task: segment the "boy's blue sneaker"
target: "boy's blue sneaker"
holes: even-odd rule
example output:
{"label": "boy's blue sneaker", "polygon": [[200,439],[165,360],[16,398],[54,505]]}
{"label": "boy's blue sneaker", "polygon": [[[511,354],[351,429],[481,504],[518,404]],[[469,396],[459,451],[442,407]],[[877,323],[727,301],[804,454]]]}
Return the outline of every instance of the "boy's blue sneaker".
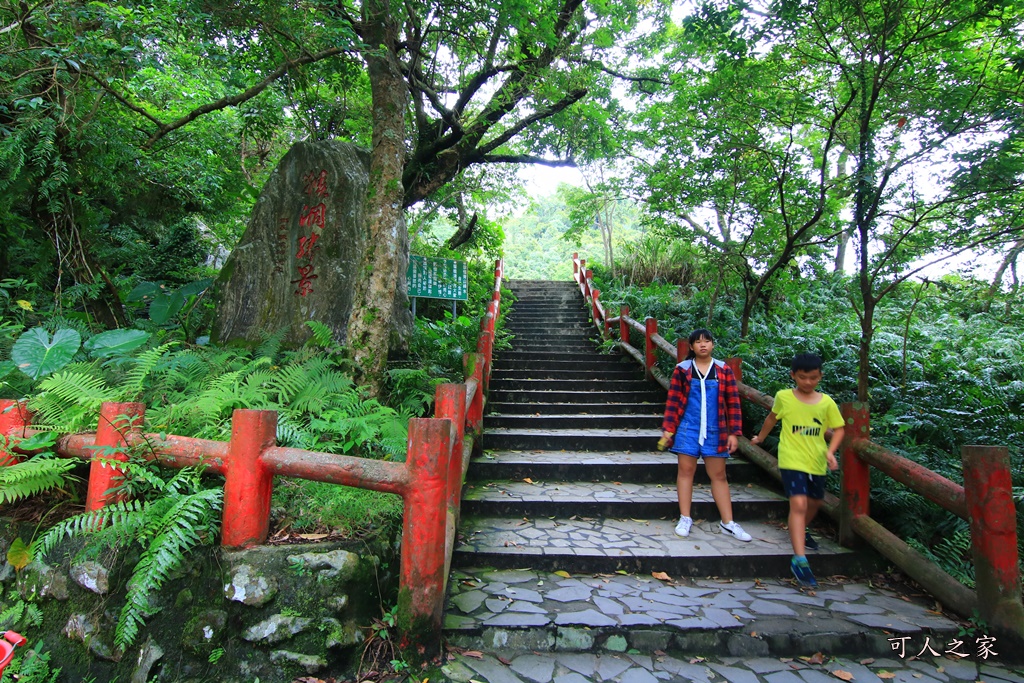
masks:
{"label": "boy's blue sneaker", "polygon": [[819,543],[811,536],[809,532],[805,532],[805,548],[811,550],[819,551]]}
{"label": "boy's blue sneaker", "polygon": [[805,558],[799,558],[794,557],[791,561],[791,571],[798,582],[801,586],[810,587],[817,587],[817,583],[809,565]]}

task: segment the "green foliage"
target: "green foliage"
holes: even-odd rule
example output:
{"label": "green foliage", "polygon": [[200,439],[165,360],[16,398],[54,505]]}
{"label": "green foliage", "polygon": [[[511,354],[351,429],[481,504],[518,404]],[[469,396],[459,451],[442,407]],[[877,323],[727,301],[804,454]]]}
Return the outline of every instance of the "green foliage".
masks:
{"label": "green foliage", "polygon": [[22,632],[40,626],[43,620],[42,610],[36,605],[30,602],[26,602],[17,598],[11,606],[0,611],[0,630],[4,631],[11,630]]}
{"label": "green foliage", "polygon": [[[74,466],[74,460],[54,458],[51,454],[42,454],[11,465],[0,467],[0,504],[10,503],[36,495],[46,490],[63,487],[70,477],[68,473]],[[0,451],[0,457],[6,455]]]}
{"label": "green foliage", "polygon": [[50,665],[50,653],[33,649],[26,652],[17,649],[11,663],[4,673],[10,673],[20,683],[57,683],[61,672],[60,668],[52,669]]}
{"label": "green foliage", "polygon": [[18,338],[11,351],[11,359],[21,371],[34,380],[52,373],[68,364],[81,345],[81,337],[77,331],[69,329],[61,329],[56,331],[51,339],[47,331],[41,326],[28,331]]}
{"label": "green foliage", "polygon": [[303,480],[281,479],[276,482],[273,494],[272,510],[278,525],[298,531],[319,532],[331,531],[347,536],[357,536],[371,530],[393,529],[402,522],[403,504],[401,498],[392,494]]}
{"label": "green foliage", "polygon": [[[42,559],[62,538],[89,535],[94,547],[140,545],[142,554],[132,571],[125,602],[120,612],[113,642],[120,648],[126,648],[134,642],[145,619],[152,611],[151,598],[185,560],[189,552],[198,545],[213,543],[219,528],[223,491],[221,487],[204,488],[197,468],[183,468],[165,482],[142,465],[126,463],[119,465],[135,483],[135,495],[143,493],[147,498],[114,503],[100,510],[81,514],[59,522],[33,543],[33,553]],[[146,490],[140,492],[139,482],[144,482]]]}

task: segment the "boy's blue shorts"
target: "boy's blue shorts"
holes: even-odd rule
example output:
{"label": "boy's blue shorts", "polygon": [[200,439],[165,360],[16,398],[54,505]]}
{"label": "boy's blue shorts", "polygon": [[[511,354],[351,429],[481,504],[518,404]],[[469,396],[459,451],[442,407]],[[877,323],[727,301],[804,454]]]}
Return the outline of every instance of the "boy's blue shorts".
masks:
{"label": "boy's blue shorts", "polygon": [[820,500],[824,498],[826,475],[814,475],[801,471],[779,468],[785,493],[789,497],[804,495],[812,499]]}

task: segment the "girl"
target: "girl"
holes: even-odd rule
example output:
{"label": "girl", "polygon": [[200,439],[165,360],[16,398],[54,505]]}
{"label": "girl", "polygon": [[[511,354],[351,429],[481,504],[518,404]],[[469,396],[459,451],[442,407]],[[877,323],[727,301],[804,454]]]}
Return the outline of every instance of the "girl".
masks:
{"label": "girl", "polygon": [[671,380],[662,427],[662,443],[678,456],[677,489],[681,517],[674,531],[683,538],[689,535],[693,521],[690,515],[694,476],[699,456],[704,458],[705,468],[710,478],[712,495],[721,517],[720,526],[722,532],[745,542],[753,540],[732,517],[731,499],[726,474],[726,460],[738,445],[737,437],[742,434],[742,417],[736,380],[732,371],[724,362],[712,358],[714,343],[712,334],[707,329],[696,329],[688,337],[690,350],[687,359],[677,365]]}

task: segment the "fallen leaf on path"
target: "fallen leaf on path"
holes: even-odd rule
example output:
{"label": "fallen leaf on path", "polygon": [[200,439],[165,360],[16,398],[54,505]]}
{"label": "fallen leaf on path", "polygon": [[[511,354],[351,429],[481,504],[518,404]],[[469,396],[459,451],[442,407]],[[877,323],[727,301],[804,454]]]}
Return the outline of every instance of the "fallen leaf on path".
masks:
{"label": "fallen leaf on path", "polygon": [[886,671],[876,672],[876,676],[881,679],[891,679],[896,677],[897,674]]}
{"label": "fallen leaf on path", "polygon": [[671,577],[665,572],[652,572],[652,577],[663,581],[672,581]]}
{"label": "fallen leaf on path", "polygon": [[465,656],[478,659],[483,659],[483,654],[481,651],[469,650],[462,653]]}
{"label": "fallen leaf on path", "polygon": [[830,672],[832,675],[845,681],[852,681],[854,678],[853,674],[847,671],[839,669],[837,669]]}
{"label": "fallen leaf on path", "polygon": [[860,664],[866,666],[871,664],[875,662],[875,659],[871,658],[866,658],[859,661]]}
{"label": "fallen leaf on path", "polygon": [[526,478],[524,478],[523,481],[527,483],[532,484],[534,483],[532,479],[528,477]]}
{"label": "fallen leaf on path", "polygon": [[559,570],[554,572],[555,575],[560,576],[565,578],[569,578],[571,577],[570,573],[564,570]]}

